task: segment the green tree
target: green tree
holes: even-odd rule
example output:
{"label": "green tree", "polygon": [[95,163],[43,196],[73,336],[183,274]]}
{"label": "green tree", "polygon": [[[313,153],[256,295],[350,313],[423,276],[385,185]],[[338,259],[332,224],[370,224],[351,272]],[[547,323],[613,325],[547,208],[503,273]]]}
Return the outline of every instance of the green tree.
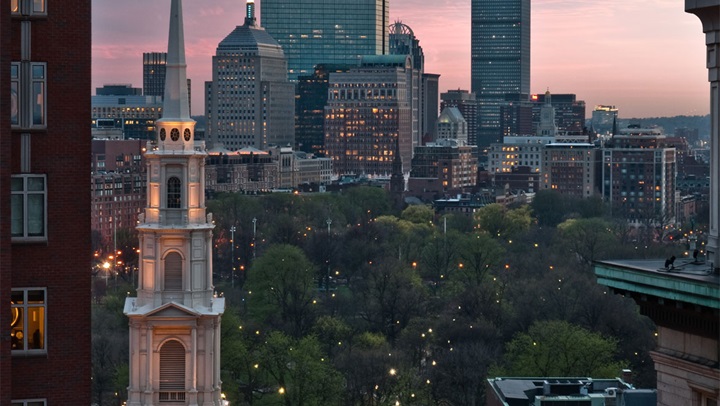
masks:
{"label": "green tree", "polygon": [[517,333],[511,341],[507,344],[505,357],[506,363],[505,367],[491,373],[508,376],[588,376],[596,378],[612,378],[624,367],[625,363],[618,361],[615,357],[617,350],[617,343],[615,339],[605,337],[564,321],[539,321],[533,324],[527,332]]}
{"label": "green tree", "polygon": [[483,207],[475,213],[475,220],[478,222],[481,229],[489,233],[493,238],[504,239],[510,239],[519,234],[528,230],[532,223],[531,210],[529,206],[525,205],[515,209],[509,209],[499,203],[494,203]]}
{"label": "green tree", "polygon": [[282,322],[281,327],[285,327],[294,337],[299,337],[306,333],[312,324],[313,311],[312,307],[315,294],[315,270],[312,264],[298,247],[287,245],[276,245],[269,248],[253,265],[247,279],[246,288],[250,303],[257,312],[256,316],[261,320],[270,323],[279,315]]}
{"label": "green tree", "polygon": [[595,260],[604,258],[608,253],[612,252],[615,241],[611,224],[599,218],[591,218],[587,219],[569,219],[557,226],[561,237],[566,245],[572,253],[576,254],[581,261],[589,265]]}
{"label": "green tree", "polygon": [[401,219],[417,224],[428,224],[432,222],[434,218],[435,213],[432,207],[423,205],[414,205],[408,207],[402,211],[401,215]]}
{"label": "green tree", "polygon": [[564,202],[565,200],[561,194],[555,190],[539,190],[536,194],[532,201],[531,206],[540,226],[547,227],[553,227],[562,222],[565,215]]}
{"label": "green tree", "polygon": [[261,353],[261,361],[258,368],[265,370],[272,379],[278,395],[285,406],[308,406],[340,404],[342,393],[343,381],[342,377],[335,369],[320,349],[320,344],[315,336],[309,335],[297,340],[278,332],[273,332],[268,335]]}

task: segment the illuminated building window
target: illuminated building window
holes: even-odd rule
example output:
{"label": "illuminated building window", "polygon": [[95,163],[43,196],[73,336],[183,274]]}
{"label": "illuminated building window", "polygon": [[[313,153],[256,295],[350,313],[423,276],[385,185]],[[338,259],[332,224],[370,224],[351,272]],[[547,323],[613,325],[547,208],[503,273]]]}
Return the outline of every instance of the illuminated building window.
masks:
{"label": "illuminated building window", "polygon": [[42,16],[47,15],[46,4],[46,0],[10,0],[10,7],[12,15],[35,16]]}
{"label": "illuminated building window", "polygon": [[24,353],[30,354],[39,353],[46,353],[46,339],[45,335],[46,329],[46,289],[13,289],[11,293],[11,329],[10,333],[11,343],[11,348],[13,355]]}
{"label": "illuminated building window", "polygon": [[[11,67],[11,125],[23,128],[44,128],[46,125],[46,83],[47,79],[46,70],[46,63],[36,62],[12,62]],[[27,83],[27,86],[22,84]]]}

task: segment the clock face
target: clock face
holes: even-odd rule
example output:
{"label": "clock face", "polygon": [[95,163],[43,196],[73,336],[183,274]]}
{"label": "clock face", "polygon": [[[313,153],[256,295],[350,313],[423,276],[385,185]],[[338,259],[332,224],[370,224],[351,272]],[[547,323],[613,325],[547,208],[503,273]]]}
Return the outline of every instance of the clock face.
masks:
{"label": "clock face", "polygon": [[190,129],[185,129],[184,132],[184,137],[185,141],[190,141],[191,137],[191,133]]}
{"label": "clock face", "polygon": [[180,136],[179,131],[177,128],[173,128],[171,131],[171,137],[172,141],[178,141]]}
{"label": "clock face", "polygon": [[166,132],[165,128],[161,128],[160,133],[160,139],[161,141],[165,141],[166,137]]}

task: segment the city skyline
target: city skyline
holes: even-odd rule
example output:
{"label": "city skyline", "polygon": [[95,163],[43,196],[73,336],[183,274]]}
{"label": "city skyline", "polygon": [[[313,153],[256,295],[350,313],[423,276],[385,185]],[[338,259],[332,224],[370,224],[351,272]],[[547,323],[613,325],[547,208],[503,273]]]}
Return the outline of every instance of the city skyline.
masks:
{"label": "city skyline", "polygon": [[[609,0],[602,3],[560,0],[535,0],[532,5],[531,92],[574,93],[588,104],[588,116],[596,104],[612,104],[619,108],[621,117],[642,117],[708,114],[707,72],[705,68],[705,46],[696,40],[700,24],[695,17],[684,12],[681,3],[675,0],[635,0],[628,2]],[[120,6],[109,0],[93,0],[93,89],[107,83],[129,83],[136,87],[142,87],[142,52],[165,51],[167,37],[166,2],[127,0]],[[400,20],[412,28],[425,52],[426,72],[441,74],[440,91],[470,88],[470,1],[460,4],[448,0],[438,1],[431,5],[419,0],[395,0],[390,3],[390,21]],[[192,92],[195,115],[205,111],[202,89],[198,87],[211,78],[211,58],[219,41],[244,20],[245,2],[236,0],[216,0],[209,8],[204,1],[188,1],[185,6],[188,73],[196,89]]]}

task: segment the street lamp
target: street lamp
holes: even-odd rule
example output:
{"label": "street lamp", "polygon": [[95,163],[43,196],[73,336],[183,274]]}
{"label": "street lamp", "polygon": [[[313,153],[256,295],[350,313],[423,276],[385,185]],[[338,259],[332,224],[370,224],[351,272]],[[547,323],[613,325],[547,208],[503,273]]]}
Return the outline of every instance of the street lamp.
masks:
{"label": "street lamp", "polygon": [[252,253],[253,257],[253,261],[255,260],[256,246],[256,230],[257,218],[254,217],[252,220],[253,226],[253,235],[252,248],[253,252]]}
{"label": "street lamp", "polygon": [[[329,284],[330,272],[330,268],[329,257],[327,262],[326,281],[326,296],[329,292]],[[328,230],[327,232],[328,234],[328,245],[330,242],[330,227],[332,223],[332,219],[328,218],[327,217],[326,222]]]}
{"label": "street lamp", "polygon": [[232,265],[231,272],[231,278],[232,280],[231,285],[234,290],[235,269],[234,264],[234,233],[236,229],[234,225],[230,227],[231,237],[231,267]]}

